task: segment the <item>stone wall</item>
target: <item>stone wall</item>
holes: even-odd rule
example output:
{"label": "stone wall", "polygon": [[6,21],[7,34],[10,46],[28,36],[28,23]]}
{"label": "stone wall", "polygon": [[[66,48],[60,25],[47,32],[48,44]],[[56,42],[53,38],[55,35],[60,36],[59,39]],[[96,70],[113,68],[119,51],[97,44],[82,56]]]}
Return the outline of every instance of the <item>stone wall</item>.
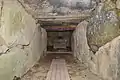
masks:
{"label": "stone wall", "polygon": [[47,35],[45,30],[38,26],[35,21],[32,17],[32,16],[28,14],[17,0],[0,0],[0,10],[1,8],[0,13],[0,80],[11,80],[15,77],[14,76],[20,77],[40,59],[40,57],[46,49],[46,35]]}
{"label": "stone wall", "polygon": [[90,66],[90,70],[94,73],[98,75],[104,79],[102,80],[119,80],[120,78],[120,36],[116,38],[110,42],[99,48],[99,49],[94,56],[93,55],[91,60],[89,60]]}
{"label": "stone wall", "polygon": [[[73,16],[78,15],[82,14],[80,15],[82,16],[83,15],[84,18],[86,16],[87,18],[87,15],[90,15],[91,11],[94,7],[95,5],[95,1],[91,0],[18,0],[25,8],[27,12],[33,16],[34,18],[38,18],[48,16],[66,16],[70,15],[68,16],[75,15]],[[88,9],[91,9],[89,12]]]}
{"label": "stone wall", "polygon": [[103,80],[119,80],[120,78],[120,23],[119,25],[120,19],[120,10],[119,6],[120,0],[101,0],[101,2],[99,2],[97,6],[93,12],[93,13],[88,21],[88,25],[86,21],[80,22],[80,23],[77,27],[73,34],[73,41],[74,39],[73,49],[75,57],[77,57],[81,62],[86,63],[87,63],[88,67],[89,70],[93,73],[98,76]]}
{"label": "stone wall", "polygon": [[73,38],[72,43],[73,41],[73,46],[72,46],[73,48],[74,56],[79,59],[82,63],[86,64],[86,68],[87,66],[89,71],[90,70],[93,73],[98,76],[103,80],[119,80],[120,78],[120,36],[117,37],[112,40],[101,47],[100,47],[96,53],[93,53],[89,46],[88,45],[86,34],[88,23],[89,22],[84,21],[82,22],[78,25],[76,29],[73,33],[73,37],[71,38]]}
{"label": "stone wall", "polygon": [[87,27],[88,22],[84,21],[82,22],[77,26],[75,31],[73,33],[72,40],[73,38],[72,43],[72,49],[73,47],[74,56],[78,58],[81,62],[86,63],[88,60],[89,52],[89,48],[87,43],[87,39],[86,35]]}
{"label": "stone wall", "polygon": [[105,80],[119,80],[120,78],[120,61],[119,63],[120,57],[120,26],[119,21],[120,23],[119,16],[119,0],[107,0],[98,4],[98,5],[93,13],[93,15],[89,22],[87,29],[87,38],[88,44],[90,48],[90,50],[95,54],[91,56],[91,60],[89,60],[89,67],[92,72],[98,75]]}

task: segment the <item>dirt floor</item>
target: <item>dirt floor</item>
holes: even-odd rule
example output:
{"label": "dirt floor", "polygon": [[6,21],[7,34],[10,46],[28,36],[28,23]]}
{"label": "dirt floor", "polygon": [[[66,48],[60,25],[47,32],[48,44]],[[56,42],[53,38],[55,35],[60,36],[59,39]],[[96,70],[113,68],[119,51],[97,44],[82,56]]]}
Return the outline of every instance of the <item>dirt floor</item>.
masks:
{"label": "dirt floor", "polygon": [[66,54],[50,54],[45,57],[39,60],[39,62],[30,70],[29,70],[27,74],[25,74],[21,80],[45,80],[46,78],[46,76],[49,70],[52,59],[57,59],[55,58],[59,59],[57,58],[62,58],[66,60],[66,63],[70,77],[71,80],[103,80],[99,78],[95,75],[91,73],[85,65],[85,64],[79,62],[79,60],[75,59],[72,55]]}

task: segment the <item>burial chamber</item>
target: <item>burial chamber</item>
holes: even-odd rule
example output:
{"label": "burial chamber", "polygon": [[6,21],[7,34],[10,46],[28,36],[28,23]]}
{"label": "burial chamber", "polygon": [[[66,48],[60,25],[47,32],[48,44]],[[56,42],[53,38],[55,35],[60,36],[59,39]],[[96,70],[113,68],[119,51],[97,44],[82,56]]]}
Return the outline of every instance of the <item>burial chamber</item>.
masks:
{"label": "burial chamber", "polygon": [[[119,0],[115,1],[111,0],[102,1],[102,0],[98,1],[94,0],[30,0],[32,1],[26,0],[0,0],[0,36],[0,80],[13,80],[14,76],[20,77],[24,75],[40,58],[45,56],[46,54],[47,56],[47,51],[66,52],[71,52],[73,56],[79,60],[80,62],[85,63],[90,71],[104,80],[119,80],[120,78],[120,71],[119,66],[120,68],[120,61],[119,63],[120,56],[119,49],[120,43],[119,39],[120,29],[119,19],[120,17],[119,12],[120,14]],[[57,44],[61,44],[59,43],[63,44],[62,46]]]}
{"label": "burial chamber", "polygon": [[[0,80],[13,80],[15,76],[16,77],[20,77],[24,75],[40,58],[46,54],[47,48],[47,40],[49,44],[49,38],[47,38],[47,31],[51,31],[46,29],[45,30],[45,26],[51,26],[49,27],[56,25],[62,26],[64,25],[59,22],[64,20],[56,21],[58,20],[54,21],[52,20],[52,22],[50,21],[55,17],[59,17],[55,19],[60,19],[60,18],[65,16],[61,15],[53,15],[56,13],[52,12],[54,14],[50,15],[48,14],[50,13],[45,13],[41,8],[41,7],[45,5],[35,6],[39,2],[30,1],[30,2],[26,0],[25,1],[15,0],[1,0],[0,3],[0,23],[1,21],[0,30],[0,65]],[[67,30],[67,41],[68,40],[70,41],[71,34],[71,30]],[[38,7],[40,8],[39,10],[40,12],[34,11],[34,7]],[[68,45],[67,47],[71,49],[71,44],[70,43],[66,44]],[[70,16],[68,16],[68,20],[71,20],[72,20]],[[65,22],[65,24],[69,24],[69,22]],[[75,18],[75,20],[79,19],[80,18]],[[63,31],[66,33],[63,29],[62,31]],[[41,12],[42,10],[44,12]],[[71,24],[72,21],[70,21]],[[72,28],[71,28],[72,30],[74,29]],[[44,19],[47,18],[49,19]],[[68,29],[70,28],[65,28]],[[37,8],[36,10],[38,10]],[[65,19],[64,21],[66,21]],[[56,34],[55,32],[54,34]],[[58,35],[60,35],[59,33]],[[63,33],[62,35],[64,35]],[[71,51],[73,50],[69,50]],[[48,24],[50,25],[47,25]]]}

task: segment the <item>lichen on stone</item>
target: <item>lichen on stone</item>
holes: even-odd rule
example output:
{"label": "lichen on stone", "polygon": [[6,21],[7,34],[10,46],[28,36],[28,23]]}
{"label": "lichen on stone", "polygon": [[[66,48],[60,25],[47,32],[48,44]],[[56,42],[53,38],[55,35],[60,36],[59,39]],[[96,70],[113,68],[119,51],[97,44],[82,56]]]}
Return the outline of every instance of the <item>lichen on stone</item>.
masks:
{"label": "lichen on stone", "polygon": [[[94,14],[90,21],[88,25],[87,31],[88,43],[90,47],[93,52],[96,52],[99,48],[100,47],[104,45],[108,42],[115,38],[116,37],[120,35],[120,26],[117,14],[116,13],[115,6],[113,4],[115,3],[112,3],[108,5],[109,2],[105,2],[107,3],[100,3],[94,12]],[[96,49],[95,47],[96,45]]]}

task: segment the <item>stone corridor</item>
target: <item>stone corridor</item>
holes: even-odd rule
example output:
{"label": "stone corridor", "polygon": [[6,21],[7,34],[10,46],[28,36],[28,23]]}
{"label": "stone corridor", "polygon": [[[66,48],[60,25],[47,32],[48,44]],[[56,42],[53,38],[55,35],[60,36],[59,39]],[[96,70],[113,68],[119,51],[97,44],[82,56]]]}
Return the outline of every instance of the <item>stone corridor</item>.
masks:
{"label": "stone corridor", "polygon": [[45,80],[51,64],[52,59],[65,59],[69,75],[71,80],[120,80],[120,0],[0,0],[0,80]]}

